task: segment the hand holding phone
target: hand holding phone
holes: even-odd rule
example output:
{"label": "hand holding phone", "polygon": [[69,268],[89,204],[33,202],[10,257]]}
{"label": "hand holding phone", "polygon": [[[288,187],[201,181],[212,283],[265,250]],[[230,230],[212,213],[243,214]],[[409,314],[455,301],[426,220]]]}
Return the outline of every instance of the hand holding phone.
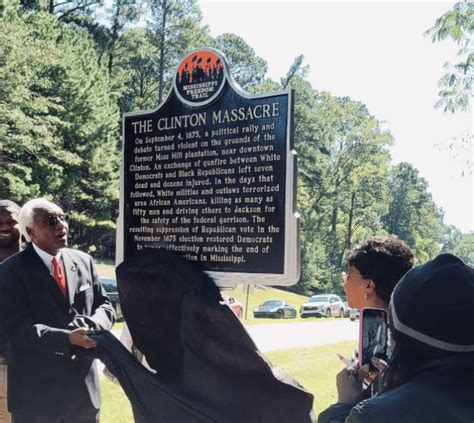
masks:
{"label": "hand holding phone", "polygon": [[342,362],[346,370],[351,371],[352,371],[357,367],[357,363],[356,361],[352,361],[338,353],[336,353],[336,354],[341,362]]}
{"label": "hand holding phone", "polygon": [[353,368],[352,370],[342,369],[336,377],[336,383],[338,395],[338,402],[345,404],[354,405],[364,399],[363,381],[367,376],[366,367],[362,368]]}
{"label": "hand holding phone", "polygon": [[380,358],[385,358],[387,351],[387,339],[388,335],[387,324],[387,313],[384,309],[370,308],[362,308],[361,313],[359,327],[359,347],[358,354],[360,367],[366,364],[371,364],[372,357],[376,356]]}

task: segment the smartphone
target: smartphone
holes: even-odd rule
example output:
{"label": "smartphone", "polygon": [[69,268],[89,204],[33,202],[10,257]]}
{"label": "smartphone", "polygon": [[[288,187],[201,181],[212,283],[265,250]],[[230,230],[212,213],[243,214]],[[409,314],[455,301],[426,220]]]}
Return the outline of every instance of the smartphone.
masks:
{"label": "smartphone", "polygon": [[384,309],[370,308],[362,308],[359,321],[359,342],[358,351],[359,367],[367,364],[371,365],[371,359],[374,355],[380,358],[386,358],[387,354],[388,334],[387,317],[387,313]]}

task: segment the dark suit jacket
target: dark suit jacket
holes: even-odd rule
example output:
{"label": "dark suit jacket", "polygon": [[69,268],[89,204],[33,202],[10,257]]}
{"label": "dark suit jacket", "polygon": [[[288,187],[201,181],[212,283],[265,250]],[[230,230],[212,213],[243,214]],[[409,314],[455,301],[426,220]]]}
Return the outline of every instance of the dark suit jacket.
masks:
{"label": "dark suit jacket", "polygon": [[90,354],[85,354],[85,350],[78,347],[72,348],[68,341],[68,334],[72,326],[83,326],[86,320],[94,329],[110,330],[115,319],[115,312],[99,281],[92,258],[88,255],[77,250],[63,249],[62,256],[67,282],[69,298],[63,296],[56,282],[33,247],[29,245],[25,250],[3,262],[0,266],[0,321],[4,324],[11,339],[9,354],[8,393],[9,410],[14,413],[46,415],[80,415],[84,410],[99,409],[101,404],[97,369]]}

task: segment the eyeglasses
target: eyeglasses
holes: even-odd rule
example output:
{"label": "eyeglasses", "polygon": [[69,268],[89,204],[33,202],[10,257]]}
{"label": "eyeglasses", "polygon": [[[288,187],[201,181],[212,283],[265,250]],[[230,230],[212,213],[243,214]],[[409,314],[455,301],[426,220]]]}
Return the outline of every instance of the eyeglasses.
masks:
{"label": "eyeglasses", "polygon": [[51,227],[55,226],[60,223],[67,223],[68,219],[68,216],[66,215],[49,215],[44,221],[47,226],[51,226]]}
{"label": "eyeglasses", "polygon": [[363,279],[365,278],[361,275],[353,274],[349,275],[348,273],[343,271],[342,273],[341,271],[341,278],[343,283],[345,284],[349,277],[354,278],[354,279],[357,278]]}

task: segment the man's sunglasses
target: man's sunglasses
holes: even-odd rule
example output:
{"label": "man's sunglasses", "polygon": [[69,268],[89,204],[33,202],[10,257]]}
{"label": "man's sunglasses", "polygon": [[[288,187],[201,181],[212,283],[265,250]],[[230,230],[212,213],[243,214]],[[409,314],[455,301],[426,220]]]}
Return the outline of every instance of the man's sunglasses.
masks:
{"label": "man's sunglasses", "polygon": [[45,220],[45,224],[52,227],[55,226],[60,223],[67,223],[68,219],[68,216],[66,215],[49,215]]}

